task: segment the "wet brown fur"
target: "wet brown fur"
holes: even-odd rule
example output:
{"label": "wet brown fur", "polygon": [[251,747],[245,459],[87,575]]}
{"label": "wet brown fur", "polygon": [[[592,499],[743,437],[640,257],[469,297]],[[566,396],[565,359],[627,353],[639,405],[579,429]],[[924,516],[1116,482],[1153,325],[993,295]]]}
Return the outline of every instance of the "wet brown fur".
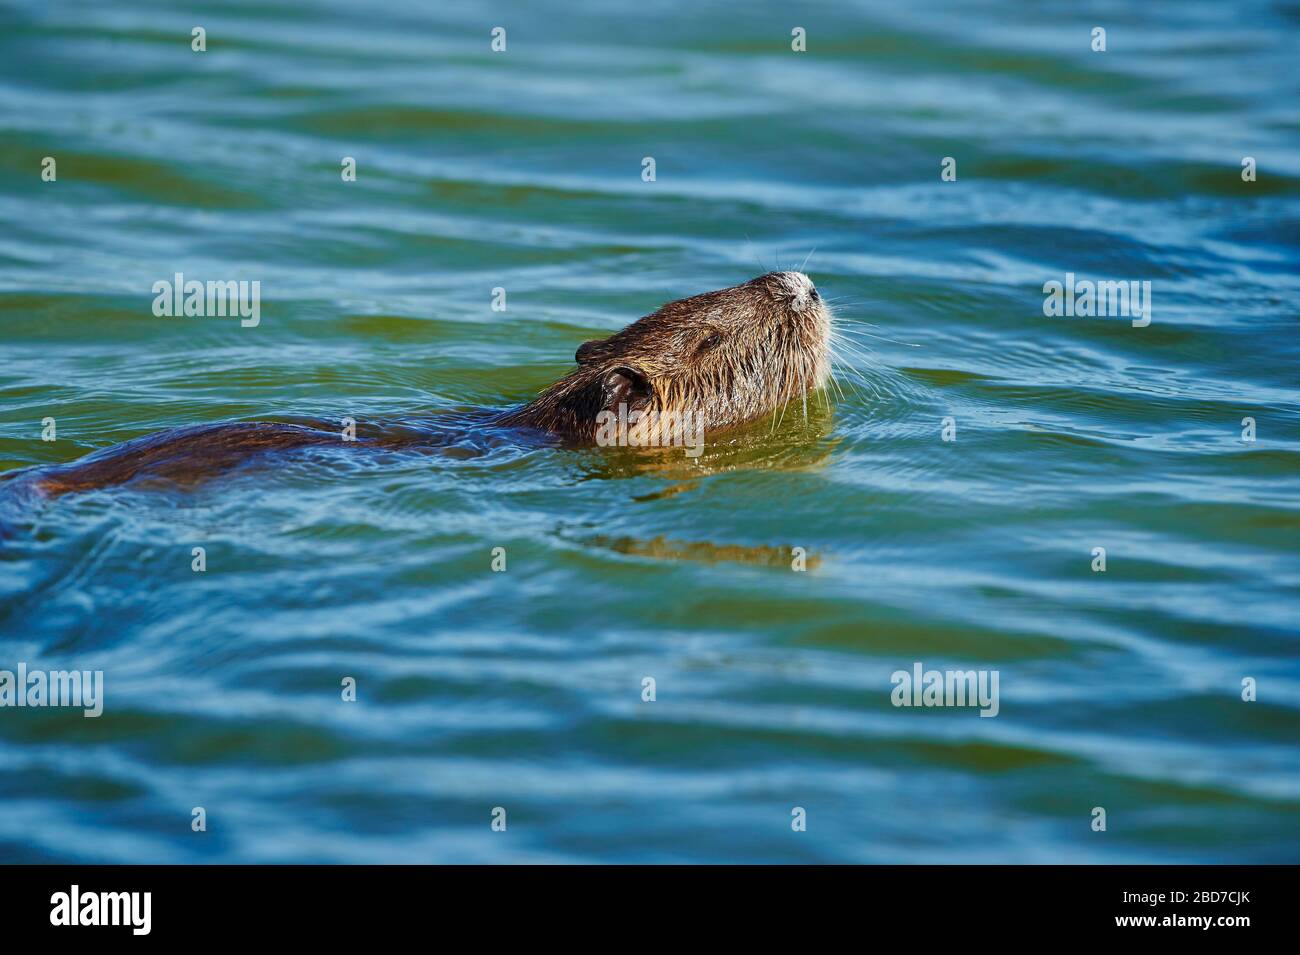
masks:
{"label": "wet brown fur", "polygon": [[643,415],[689,412],[702,416],[705,432],[727,428],[762,417],[824,385],[829,376],[830,314],[810,280],[798,271],[765,274],[744,284],[671,302],[606,339],[587,342],[575,354],[579,366],[524,407],[503,417],[503,423],[529,426],[589,442],[594,440],[601,411],[617,411],[620,401]]}
{"label": "wet brown fur", "polygon": [[174,429],[132,440],[69,464],[43,469],[34,487],[44,495],[55,496],[128,482],[143,477],[162,479],[181,484],[194,483],[210,475],[233,469],[261,451],[289,449],[340,443],[340,432],[290,424],[257,422],[203,425]]}
{"label": "wet brown fur", "polygon": [[[589,444],[595,440],[601,411],[617,412],[620,402],[641,413],[690,411],[701,416],[706,431],[734,426],[770,413],[822,386],[829,376],[829,313],[809,279],[800,272],[768,273],[744,284],[671,302],[606,339],[588,342],[577,350],[578,367],[525,406],[497,417],[497,424],[537,429]],[[246,422],[177,428],[133,440],[68,464],[41,468],[15,478],[40,495],[56,496],[149,478],[187,484],[236,467],[260,452],[340,444],[340,431],[334,425]],[[391,443],[380,439],[357,444]]]}

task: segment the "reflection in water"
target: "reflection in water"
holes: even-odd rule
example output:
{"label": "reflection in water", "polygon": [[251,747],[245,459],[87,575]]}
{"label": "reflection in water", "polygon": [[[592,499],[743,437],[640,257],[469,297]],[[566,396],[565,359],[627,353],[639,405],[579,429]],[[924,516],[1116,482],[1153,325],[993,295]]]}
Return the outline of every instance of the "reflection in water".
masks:
{"label": "reflection in water", "polygon": [[719,545],[704,541],[688,541],[670,540],[661,536],[652,539],[614,538],[596,535],[581,539],[583,543],[612,550],[619,553],[662,560],[684,560],[710,563],[729,562],[790,569],[795,566],[811,569],[820,565],[820,558],[814,554],[806,554],[802,548],[765,546]]}
{"label": "reflection in water", "polygon": [[[604,448],[583,458],[580,467],[584,480],[596,480],[650,477],[660,480],[692,483],[703,477],[739,470],[776,471],[815,469],[825,464],[838,443],[833,435],[834,411],[823,391],[807,403],[805,419],[801,403],[795,402],[769,416],[728,430],[707,433],[701,453],[692,458],[683,448]],[[654,498],[676,492],[655,491]]]}

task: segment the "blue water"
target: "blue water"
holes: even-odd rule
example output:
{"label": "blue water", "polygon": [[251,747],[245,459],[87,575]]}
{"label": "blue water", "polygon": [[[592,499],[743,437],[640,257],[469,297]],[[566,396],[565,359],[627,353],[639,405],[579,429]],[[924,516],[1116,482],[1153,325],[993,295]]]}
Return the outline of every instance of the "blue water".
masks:
{"label": "blue water", "polygon": [[[570,368],[574,350],[673,299],[801,265],[835,307],[842,341],[835,384],[813,404],[712,440],[701,459],[487,440],[437,454],[285,454],[192,486],[114,488],[6,510],[13,533],[0,543],[0,667],[102,670],[105,711],[0,707],[0,862],[1280,862],[1300,859],[1300,334],[1300,8],[1286,3],[591,3],[158,3],[0,2],[0,470],[56,463],[175,425],[298,415],[368,421],[519,404]],[[154,316],[152,284],[175,275],[262,283],[261,321]],[[891,705],[891,674],[915,666],[998,672],[999,712]],[[1151,319],[1045,316],[1044,284],[1066,278],[1150,282]],[[492,27],[507,28],[506,51],[490,50]],[[194,26],[207,29],[207,52],[190,50]]]}

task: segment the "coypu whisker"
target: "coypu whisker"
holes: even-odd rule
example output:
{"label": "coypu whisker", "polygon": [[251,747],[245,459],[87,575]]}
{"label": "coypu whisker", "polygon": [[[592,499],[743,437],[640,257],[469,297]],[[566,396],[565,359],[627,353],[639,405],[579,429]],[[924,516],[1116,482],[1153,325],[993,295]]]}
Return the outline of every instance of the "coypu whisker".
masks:
{"label": "coypu whisker", "polygon": [[838,353],[860,358],[874,366],[880,364],[874,353],[868,345],[856,341],[846,336],[837,335],[832,342]]}
{"label": "coypu whisker", "polygon": [[[864,394],[864,387],[874,397],[874,386],[863,377],[861,372],[847,365],[842,360],[837,363],[837,367],[846,384],[858,395]],[[841,390],[841,400],[843,400],[843,394]]]}
{"label": "coypu whisker", "polygon": [[841,338],[836,338],[832,345],[842,353],[833,355],[837,369],[845,376],[846,380],[861,393],[859,383],[867,389],[874,398],[878,399],[882,396],[876,383],[867,378],[864,372],[845,360],[844,356],[855,357],[877,368],[882,368],[874,357],[859,350]]}
{"label": "coypu whisker", "polygon": [[[843,401],[845,398],[842,388],[834,375],[833,374],[830,380],[831,385],[835,390],[839,396],[839,400]],[[832,362],[841,365],[843,363],[838,363],[836,359],[832,358]]]}
{"label": "coypu whisker", "polygon": [[837,336],[833,343],[834,346],[842,350],[847,355],[858,358],[873,367],[878,368],[886,367],[877,357],[873,348],[868,343],[856,340],[848,336]]}
{"label": "coypu whisker", "polygon": [[[910,343],[887,337],[887,336],[878,335],[859,329],[854,329],[855,333],[875,340],[888,342],[894,344],[906,347],[921,347],[920,343]],[[838,327],[837,331],[843,334],[847,337],[847,329]]]}
{"label": "coypu whisker", "polygon": [[764,272],[768,271],[763,264],[756,245],[747,232],[746,235],[746,240],[750,253],[754,256],[754,260],[760,272]]}
{"label": "coypu whisker", "polygon": [[842,338],[837,338],[832,344],[837,353],[842,357],[854,358],[873,368],[879,369],[884,367],[880,361],[870,351],[864,350],[862,346]]}

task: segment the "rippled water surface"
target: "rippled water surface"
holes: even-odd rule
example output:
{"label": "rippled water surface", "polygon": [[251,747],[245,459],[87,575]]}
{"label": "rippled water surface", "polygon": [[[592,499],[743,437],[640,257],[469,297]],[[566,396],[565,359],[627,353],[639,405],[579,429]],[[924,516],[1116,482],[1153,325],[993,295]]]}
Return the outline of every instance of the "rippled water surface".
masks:
{"label": "rippled water surface", "polygon": [[[574,348],[674,299],[804,262],[851,343],[827,400],[718,438],[698,461],[482,437],[441,453],[286,454],[193,487],[111,489],[6,511],[11,533],[0,545],[0,666],[104,671],[105,712],[0,708],[0,861],[768,861],[966,862],[1295,861],[1300,855],[1300,418],[1300,88],[1295,67],[1300,11],[1294,3],[1079,3],[559,4],[144,2],[0,3],[0,469],[53,463],[178,424],[304,415],[368,421],[518,404],[570,367]],[[999,672],[1000,713],[891,706],[891,673],[914,666]],[[175,275],[261,281],[262,320],[154,317],[152,284]],[[1044,282],[1081,277],[1151,282],[1152,320],[1044,316]],[[790,51],[793,27],[807,28],[808,52]],[[790,570],[791,548],[807,549],[808,571]],[[193,26],[207,29],[207,52],[190,50]],[[57,158],[57,181],[40,181],[44,156]],[[496,25],[507,27],[507,52],[489,48]],[[507,831],[490,830],[492,808],[507,809]]]}

